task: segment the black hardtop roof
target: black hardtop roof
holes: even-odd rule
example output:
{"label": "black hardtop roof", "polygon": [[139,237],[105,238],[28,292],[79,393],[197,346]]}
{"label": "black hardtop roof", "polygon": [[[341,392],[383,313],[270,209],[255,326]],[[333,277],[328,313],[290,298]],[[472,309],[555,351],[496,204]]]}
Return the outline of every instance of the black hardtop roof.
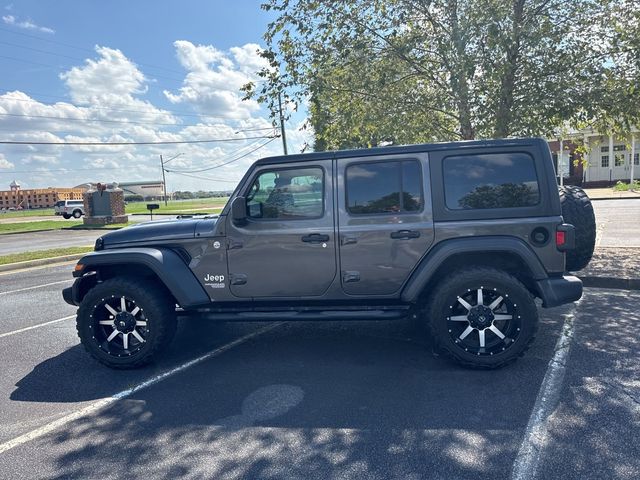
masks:
{"label": "black hardtop roof", "polygon": [[303,154],[297,154],[266,157],[256,161],[254,165],[285,163],[305,161],[310,161],[356,157],[411,153],[438,151],[450,149],[494,147],[492,148],[519,146],[530,146],[542,143],[546,145],[546,141],[541,138],[516,138],[512,139],[499,139],[483,140],[463,141],[410,145],[379,147],[364,149],[340,150],[334,151],[314,152]]}

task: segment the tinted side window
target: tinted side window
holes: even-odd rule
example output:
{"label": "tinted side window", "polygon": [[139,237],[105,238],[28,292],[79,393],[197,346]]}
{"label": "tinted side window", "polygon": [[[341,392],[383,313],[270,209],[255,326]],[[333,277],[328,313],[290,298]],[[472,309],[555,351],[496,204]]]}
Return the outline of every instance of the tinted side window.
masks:
{"label": "tinted side window", "polygon": [[418,161],[375,162],[358,164],[347,167],[346,172],[346,186],[347,210],[352,214],[388,214],[421,210],[423,203],[421,170]]}
{"label": "tinted side window", "polygon": [[540,200],[539,187],[533,159],[530,155],[523,153],[504,153],[502,154],[489,154],[465,155],[446,157],[443,162],[443,169],[446,206],[450,209],[476,209],[509,208],[532,206],[538,204]]}
{"label": "tinted side window", "polygon": [[247,214],[250,218],[259,219],[301,219],[322,217],[324,210],[324,176],[321,168],[303,168],[299,169],[284,169],[261,172],[254,182],[247,196]]}

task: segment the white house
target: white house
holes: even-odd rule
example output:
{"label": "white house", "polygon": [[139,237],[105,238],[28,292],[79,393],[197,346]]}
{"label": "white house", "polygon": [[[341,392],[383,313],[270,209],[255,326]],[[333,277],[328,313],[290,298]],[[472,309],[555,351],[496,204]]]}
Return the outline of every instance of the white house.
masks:
{"label": "white house", "polygon": [[[555,141],[549,143],[555,158],[558,158],[558,171],[563,172],[566,179],[570,174],[574,177],[582,175],[582,183],[600,183],[615,182],[619,180],[630,181],[640,178],[640,130],[633,128],[630,134],[622,139],[613,136],[603,135],[592,129],[587,129],[564,134]],[[572,160],[578,157],[574,154],[575,142],[580,140],[586,145],[588,165],[584,168],[574,168]]]}

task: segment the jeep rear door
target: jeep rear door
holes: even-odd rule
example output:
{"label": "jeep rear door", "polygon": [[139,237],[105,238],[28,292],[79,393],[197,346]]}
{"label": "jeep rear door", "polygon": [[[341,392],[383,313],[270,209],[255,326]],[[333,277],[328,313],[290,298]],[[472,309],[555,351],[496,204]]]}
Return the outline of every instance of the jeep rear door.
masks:
{"label": "jeep rear door", "polygon": [[399,294],[401,287],[431,245],[434,235],[427,154],[421,153],[337,159],[339,242],[342,287],[348,295],[388,295]]}
{"label": "jeep rear door", "polygon": [[228,266],[230,277],[230,288],[233,295],[244,298],[301,297],[322,295],[329,287],[335,278],[337,270],[333,191],[333,161],[328,159],[310,162],[300,162],[258,166],[252,174],[246,188],[240,194],[246,198],[247,220],[245,225],[235,225],[229,216],[227,223],[228,247]]}

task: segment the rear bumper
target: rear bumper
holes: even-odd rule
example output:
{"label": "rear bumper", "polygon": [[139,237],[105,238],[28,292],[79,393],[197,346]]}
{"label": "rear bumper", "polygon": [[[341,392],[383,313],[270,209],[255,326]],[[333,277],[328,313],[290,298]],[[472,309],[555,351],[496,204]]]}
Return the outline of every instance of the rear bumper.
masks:
{"label": "rear bumper", "polygon": [[566,275],[561,277],[553,277],[536,281],[537,288],[543,301],[543,307],[549,308],[576,301],[581,298],[583,289],[582,282],[578,277]]}

